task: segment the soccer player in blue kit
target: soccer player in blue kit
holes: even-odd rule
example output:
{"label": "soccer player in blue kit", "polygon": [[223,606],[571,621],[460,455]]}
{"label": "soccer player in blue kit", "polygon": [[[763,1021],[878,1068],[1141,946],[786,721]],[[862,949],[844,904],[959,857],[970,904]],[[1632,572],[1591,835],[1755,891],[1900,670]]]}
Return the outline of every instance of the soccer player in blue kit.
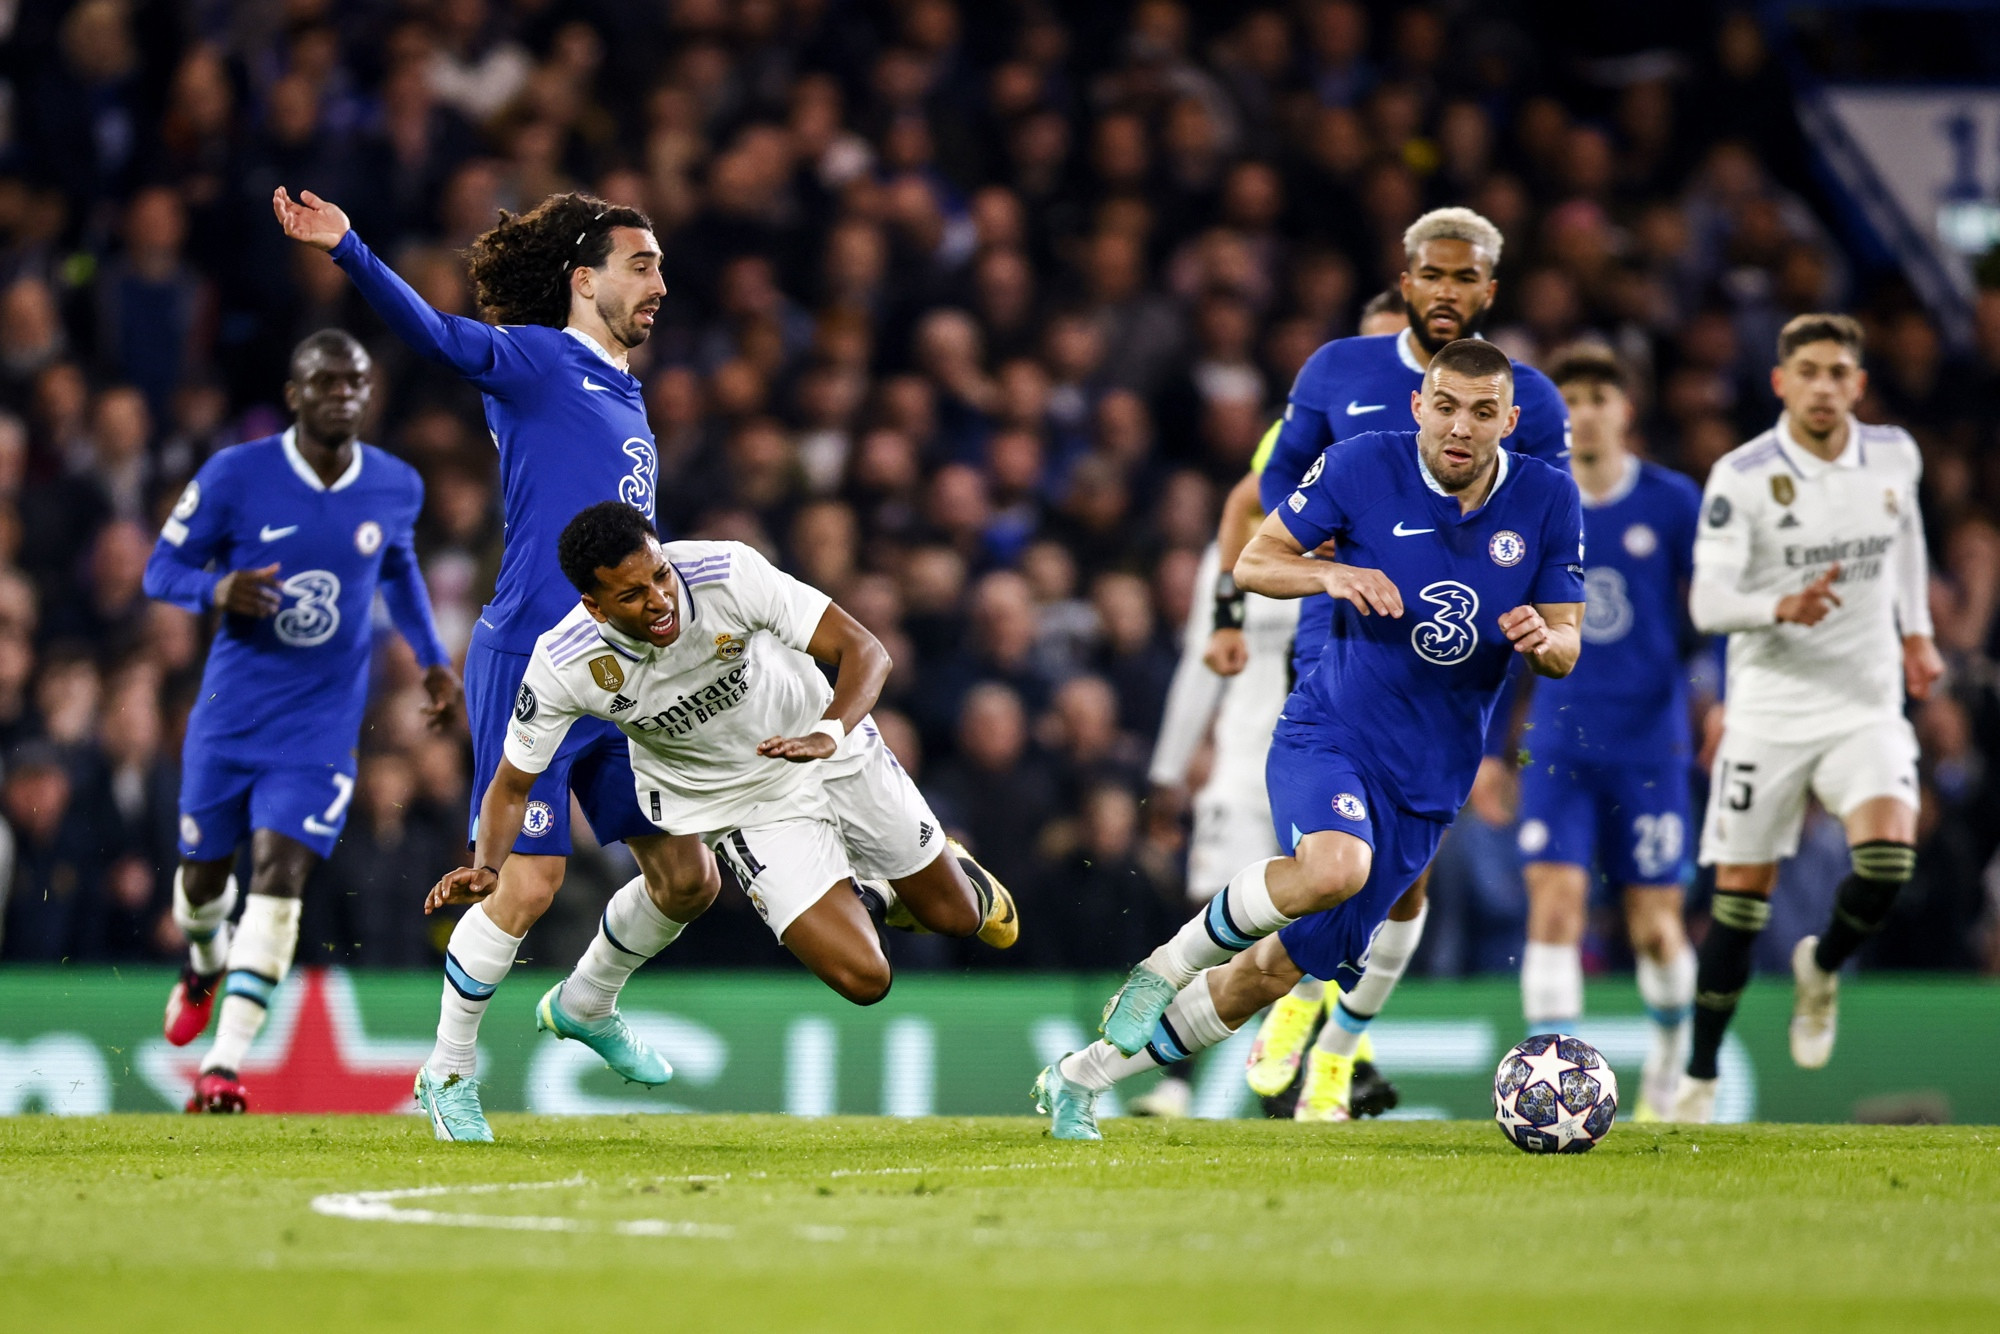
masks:
{"label": "soccer player in blue kit", "polygon": [[[1319,348],[1297,375],[1284,416],[1267,436],[1254,461],[1257,516],[1272,514],[1307,468],[1330,446],[1376,430],[1418,390],[1433,355],[1454,340],[1474,336],[1497,294],[1503,235],[1487,218],[1467,208],[1441,208],[1420,216],[1403,234],[1406,265],[1399,284],[1407,321],[1397,334],[1336,339]],[[1306,1070],[1295,1115],[1300,1119],[1343,1119],[1348,1115],[1349,1091],[1368,1025],[1384,1007],[1421,941],[1427,912],[1424,877],[1419,877],[1377,938],[1365,978],[1334,1001],[1310,1053],[1301,1051],[1326,996],[1315,978],[1302,981],[1298,994],[1279,1000],[1260,1030],[1248,1077],[1260,1095],[1283,1089],[1303,1059]],[[1541,372],[1518,362],[1511,365],[1520,420],[1509,440],[1509,451],[1563,467],[1570,447],[1568,413],[1561,395]],[[1295,677],[1303,681],[1316,666],[1334,623],[1334,599],[1310,595],[1302,603],[1294,648]],[[1504,767],[1500,757],[1512,695],[1494,711],[1503,722],[1489,742],[1485,780]],[[1247,522],[1249,497],[1234,492],[1226,524]],[[1377,1074],[1367,1095],[1380,1107],[1393,1089]],[[1218,601],[1235,590],[1225,579]]]}
{"label": "soccer player in blue kit", "polygon": [[[221,450],[190,481],[167,519],[144,575],[147,595],[197,612],[222,611],[182,751],[179,860],[172,914],[190,941],[190,959],[169,997],[164,1030],[174,1046],[189,1044],[207,1027],[220,982],[221,1010],[213,1043],[201,1062],[189,1112],[243,1112],[249,1099],[238,1070],[294,957],[305,879],[336,843],[352,798],[372,647],[371,610],[377,588],[423,670],[431,723],[443,727],[460,707],[461,689],[435,628],[412,542],[424,488],[413,468],[355,437],[370,399],[370,358],[350,334],[328,329],[303,340],[292,356],[285,397],[295,422],[285,433]],[[247,834],[251,842],[251,881],[240,919],[232,930],[237,850]]]}
{"label": "soccer player in blue kit", "polygon": [[[1235,566],[1242,587],[1267,596],[1297,598],[1324,592],[1340,600],[1334,634],[1315,670],[1290,696],[1274,736],[1267,769],[1275,832],[1290,855],[1253,862],[1180,931],[1135,968],[1106,1009],[1104,1039],[1043,1069],[1033,1094],[1058,1139],[1095,1139],[1095,1096],[1119,1079],[1212,1046],[1306,975],[1353,983],[1389,910],[1423,871],[1471,789],[1491,714],[1516,654],[1540,675],[1561,677],[1577,663],[1583,606],[1582,525],[1575,485],[1558,469],[1499,447],[1518,420],[1512,368],[1503,353],[1483,342],[1460,339],[1437,352],[1410,403],[1418,430],[1368,435],[1326,450],[1258,531]],[[1315,560],[1307,553],[1336,540],[1340,562]]]}
{"label": "soccer player in blue kit", "polygon": [[1638,987],[1654,1030],[1642,1077],[1639,1115],[1657,1117],[1671,1112],[1695,990],[1696,964],[1682,921],[1683,885],[1689,873],[1690,725],[1682,647],[1701,494],[1691,479],[1633,456],[1625,441],[1633,416],[1618,364],[1609,352],[1585,346],[1562,356],[1550,372],[1569,405],[1574,439],[1571,467],[1582,497],[1586,555],[1586,611],[1580,632],[1588,649],[1575,672],[1561,681],[1536,681],[1529,705],[1518,839],[1525,866],[1529,913],[1521,980],[1524,1017],[1530,1033],[1572,1032],[1583,1011],[1582,942],[1591,887],[1600,880],[1621,888],[1628,936],[1636,957]]}
{"label": "soccer player in blue kit", "polygon": [[[469,271],[479,305],[497,324],[439,314],[363,245],[340,208],[305,191],[295,202],[282,187],[273,194],[273,210],[288,237],[329,252],[391,330],[421,354],[455,370],[482,391],[487,422],[500,456],[506,540],[494,600],[482,611],[466,659],[466,691],[473,750],[473,815],[495,769],[536,638],[571,611],[576,596],[557,564],[557,538],[571,516],[599,500],[620,500],[652,517],[658,463],[639,382],[628,370],[628,353],[648,338],[663,294],[659,245],[643,213],[580,194],[553,195],[525,215],[505,215],[469,249]],[[594,945],[635,957],[655,954],[711,902],[721,883],[712,855],[695,837],[663,835],[640,811],[624,736],[609,722],[587,718],[573,727],[531,794],[523,831],[489,895],[462,916],[449,941],[436,1048],[417,1077],[416,1093],[440,1139],[490,1141],[475,1076],[477,1028],[492,994],[511,968],[522,938],[554,898],[570,851],[570,798],[574,795],[599,842],[625,841],[642,871],[611,898]],[[547,1007],[560,1036],[582,1040],[628,1080],[657,1085],[672,1073],[607,1003],[573,1013],[567,1003]]]}

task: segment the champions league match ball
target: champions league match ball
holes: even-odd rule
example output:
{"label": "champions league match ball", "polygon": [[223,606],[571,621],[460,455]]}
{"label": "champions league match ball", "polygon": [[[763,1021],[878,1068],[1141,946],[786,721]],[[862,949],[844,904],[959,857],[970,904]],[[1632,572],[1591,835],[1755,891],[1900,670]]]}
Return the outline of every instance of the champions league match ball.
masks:
{"label": "champions league match ball", "polygon": [[1533,1153],[1576,1153],[1591,1150],[1611,1129],[1619,1103],[1616,1078],[1606,1059],[1590,1044],[1568,1035],[1538,1034],[1514,1046],[1498,1065],[1494,1085],[1495,1118],[1503,1134],[1522,1151]]}

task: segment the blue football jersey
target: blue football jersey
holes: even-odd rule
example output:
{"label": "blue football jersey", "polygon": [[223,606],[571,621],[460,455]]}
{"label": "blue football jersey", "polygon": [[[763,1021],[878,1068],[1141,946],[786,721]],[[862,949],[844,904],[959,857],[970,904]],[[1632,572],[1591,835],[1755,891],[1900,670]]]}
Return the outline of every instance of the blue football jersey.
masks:
{"label": "blue football jersey", "polygon": [[1406,609],[1402,618],[1360,614],[1351,604],[1329,598],[1336,624],[1315,672],[1299,682],[1282,716],[1366,767],[1396,804],[1417,815],[1450,821],[1469,794],[1494,704],[1517,654],[1498,625],[1499,616],[1521,605],[1583,602],[1582,523],[1577,490],[1566,470],[1501,450],[1499,476],[1487,501],[1469,514],[1430,476],[1412,431],[1368,434],[1328,449],[1274,512],[1308,552],[1330,538],[1338,542],[1341,564],[1379,569],[1397,586]]}
{"label": "blue football jersey", "polygon": [[1641,763],[1686,756],[1689,752],[1686,675],[1680,656],[1686,585],[1689,581],[1702,492],[1691,480],[1671,470],[1634,459],[1622,485],[1601,504],[1584,503],[1586,612],[1582,628],[1584,650],[1575,671],[1565,679],[1536,681],[1523,746],[1534,756],[1600,759],[1611,755]]}
{"label": "blue football jersey", "polygon": [[279,765],[345,764],[356,746],[367,696],[374,597],[379,587],[395,623],[425,667],[446,662],[413,548],[413,529],[423,502],[423,484],[413,468],[373,446],[357,445],[351,467],[328,487],[297,451],[290,432],[227,448],[210,458],[184,490],[161,533],[145,573],[147,595],[200,612],[213,607],[215,587],[228,571],[276,565],[282,600],[276,615],[260,618],[225,614],[212,644],[188,730],[188,749],[244,763]]}
{"label": "blue football jersey", "polygon": [[[1410,397],[1421,387],[1425,371],[1409,345],[1413,335],[1407,330],[1397,334],[1336,339],[1321,346],[1300,369],[1284,414],[1254,466],[1259,472],[1260,501],[1266,514],[1276,511],[1315,460],[1330,446],[1369,433],[1407,431],[1411,426]],[[1560,393],[1541,371],[1514,361],[1515,400],[1521,411],[1515,431],[1503,443],[1512,453],[1538,458],[1566,471],[1570,442],[1569,411]],[[1317,661],[1334,618],[1332,600],[1317,596],[1303,600],[1294,651],[1294,667],[1302,679]]]}
{"label": "blue football jersey", "polygon": [[498,450],[502,477],[504,548],[493,601],[483,610],[476,637],[486,646],[523,655],[532,652],[537,637],[571,611],[577,594],[562,574],[556,557],[559,534],[576,512],[604,500],[620,500],[654,516],[657,457],[639,380],[613,364],[604,350],[578,331],[534,325],[497,327],[433,310],[349,230],[331,254],[390,328],[420,354],[454,369],[482,391],[488,428]]}

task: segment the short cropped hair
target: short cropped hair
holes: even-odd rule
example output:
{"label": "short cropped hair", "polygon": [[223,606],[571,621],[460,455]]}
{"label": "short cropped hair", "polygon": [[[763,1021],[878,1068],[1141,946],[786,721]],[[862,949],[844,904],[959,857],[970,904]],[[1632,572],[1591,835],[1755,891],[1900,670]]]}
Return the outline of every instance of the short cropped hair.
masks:
{"label": "short cropped hair", "polygon": [[1507,355],[1492,343],[1479,339],[1466,338],[1450,343],[1433,355],[1427,374],[1427,381],[1434,385],[1438,375],[1446,371],[1470,377],[1479,378],[1497,375],[1503,377],[1510,397],[1513,389],[1513,367]]}
{"label": "short cropped hair", "polygon": [[1572,383],[1602,384],[1630,393],[1622,368],[1614,353],[1603,345],[1583,343],[1559,351],[1546,373],[1559,390]]}
{"label": "short cropped hair", "polygon": [[1832,341],[1852,351],[1858,362],[1861,358],[1864,335],[1860,323],[1850,316],[1837,313],[1808,313],[1794,317],[1781,328],[1777,343],[1778,362],[1782,363],[1799,348],[1813,342]]}
{"label": "short cropped hair", "polygon": [[655,536],[652,522],[638,509],[619,501],[604,501],[583,509],[570,520],[558,538],[558,562],[565,576],[580,593],[594,593],[601,585],[596,572],[601,568],[614,568],[635,552],[643,550],[649,537]]}
{"label": "short cropped hair", "polygon": [[298,378],[300,365],[310,354],[343,356],[365,365],[369,359],[365,348],[352,334],[340,328],[325,328],[309,334],[295,346],[288,363],[288,372],[294,379]]}
{"label": "short cropped hair", "polygon": [[1499,264],[1503,247],[1503,237],[1497,226],[1476,211],[1462,207],[1446,207],[1425,213],[1409,226],[1402,237],[1406,260],[1413,262],[1420,245],[1435,240],[1462,240],[1487,253],[1494,268]]}
{"label": "short cropped hair", "polygon": [[1360,311],[1359,320],[1364,321],[1377,315],[1406,313],[1406,304],[1398,287],[1390,287],[1370,298]]}

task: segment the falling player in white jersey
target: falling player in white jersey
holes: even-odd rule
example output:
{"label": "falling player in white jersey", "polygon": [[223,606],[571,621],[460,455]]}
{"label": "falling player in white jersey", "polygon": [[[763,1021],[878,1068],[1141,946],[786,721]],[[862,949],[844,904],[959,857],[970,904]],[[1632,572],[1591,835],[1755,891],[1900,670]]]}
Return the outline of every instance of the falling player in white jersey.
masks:
{"label": "falling player in white jersey", "polygon": [[[449,871],[432,890],[425,911],[490,896],[524,822],[531,788],[578,719],[603,717],[627,736],[639,808],[663,833],[699,836],[725,864],[778,941],[845,999],[867,1006],[887,996],[893,978],[872,918],[1009,947],[1019,934],[1012,896],[954,842],[883,742],[869,714],[892,665],[881,643],[825,594],[779,571],[752,548],[736,542],[659,542],[641,510],[609,500],[579,511],[557,541],[559,566],[581,595],[579,605],[537,640],[506,733],[503,758],[482,798],[473,867]],[[589,1046],[628,1079],[664,1083],[672,1070],[624,1025],[615,1001],[630,973],[677,938],[684,924],[664,916],[636,880],[613,896],[585,958],[538,1003],[538,1026]],[[440,1138],[491,1139],[483,1119],[460,1130],[432,1115]],[[831,688],[814,659],[837,668]]]}
{"label": "falling player in white jersey", "polygon": [[1718,1048],[1749,974],[1755,938],[1768,921],[1778,861],[1796,852],[1809,792],[1843,822],[1853,861],[1823,935],[1800,940],[1791,958],[1797,995],[1789,1035],[1793,1059],[1804,1069],[1825,1066],[1834,1045],[1838,969],[1883,922],[1915,865],[1918,745],[1903,712],[1906,695],[1924,699],[1943,673],[1927,605],[1927,562],[1917,493],[1922,464],[1915,441],[1901,428],[1861,424],[1851,415],[1866,386],[1860,325],[1846,315],[1808,314],[1789,321],[1780,334],[1772,385],[1785,407],[1776,427],[1724,456],[1710,472],[1696,547],[1691,597],[1692,620],[1706,633],[1729,633],[1725,730],[1715,759],[1699,861],[1717,867],[1712,927],[1700,950],[1691,1055],[1673,1119],[1703,1123],[1714,1117]]}

